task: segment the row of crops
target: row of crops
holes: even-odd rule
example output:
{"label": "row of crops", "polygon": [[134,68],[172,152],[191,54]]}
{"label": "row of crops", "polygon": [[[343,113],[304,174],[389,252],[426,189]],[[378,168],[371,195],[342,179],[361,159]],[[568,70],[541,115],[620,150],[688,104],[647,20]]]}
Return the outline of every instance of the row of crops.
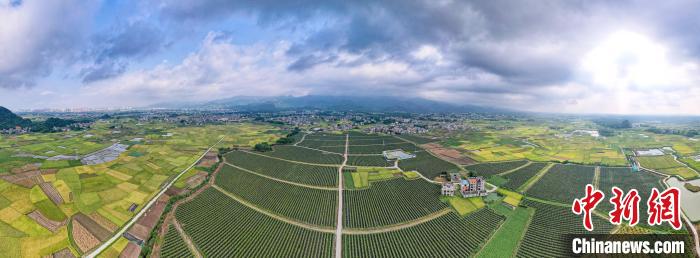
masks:
{"label": "row of crops", "polygon": [[347,165],[352,166],[365,166],[386,167],[393,166],[394,162],[392,161],[388,161],[381,155],[349,155],[348,158]]}
{"label": "row of crops", "polygon": [[262,214],[239,203],[213,188],[209,188],[191,201],[180,205],[176,211],[176,217],[199,250],[206,257],[332,257],[334,234],[314,231],[295,226]]}
{"label": "row of crops", "polygon": [[343,139],[325,140],[319,140],[309,139],[308,137],[303,141],[297,145],[314,148],[325,147],[335,147],[344,146],[346,141],[343,137]]}
{"label": "row of crops", "polygon": [[360,228],[377,227],[400,223],[419,218],[449,207],[439,200],[440,194],[440,187],[421,179],[407,180],[399,178],[385,181],[372,182],[370,188],[362,190],[345,190],[343,201],[343,222],[345,227],[354,228]]}
{"label": "row of crops", "polygon": [[571,247],[571,243],[566,234],[607,234],[612,230],[613,226],[607,220],[597,216],[592,216],[593,219],[594,231],[589,232],[582,226],[581,216],[577,215],[572,212],[570,207],[561,207],[529,200],[524,200],[522,204],[536,209],[535,213],[522,240],[516,257],[565,257],[569,255],[569,251]]}
{"label": "row of crops", "polygon": [[273,151],[261,153],[262,154],[268,156],[290,160],[303,162],[307,163],[324,164],[333,164],[340,165],[343,159],[342,156],[336,153],[325,152],[311,149],[294,146],[286,145],[278,145],[273,147]]}
{"label": "row of crops", "polygon": [[[596,210],[607,213],[613,209],[613,205],[609,201],[613,196],[611,188],[615,186],[623,190],[625,194],[630,190],[635,188],[638,192],[641,200],[639,204],[639,210],[640,220],[639,225],[645,225],[648,217],[646,200],[651,195],[651,189],[656,188],[660,191],[665,188],[661,183],[662,177],[645,170],[641,170],[637,172],[632,172],[630,168],[623,168],[601,167],[599,181],[598,185],[600,190],[604,192],[606,197],[604,201],[600,202]],[[658,229],[672,229],[667,223],[660,226],[654,226]]]}
{"label": "row of crops", "polygon": [[383,233],[364,235],[343,235],[343,257],[468,257],[474,255],[495,231],[505,218],[487,209],[482,209],[463,218],[453,212],[440,217],[418,225],[404,229]]}
{"label": "row of crops", "polygon": [[380,145],[391,144],[400,143],[404,143],[406,142],[402,140],[394,137],[386,136],[384,137],[350,137],[349,140],[349,145]]}
{"label": "row of crops", "polygon": [[473,172],[475,175],[487,177],[505,172],[511,170],[515,169],[524,165],[529,161],[526,160],[519,160],[515,161],[500,162],[490,163],[483,163],[471,165],[465,167],[468,171]]}
{"label": "row of crops", "polygon": [[230,163],[243,168],[249,170],[272,177],[298,183],[319,186],[336,186],[338,182],[338,178],[337,167],[325,166],[319,166],[304,164],[281,160],[240,151],[232,151],[225,155],[226,162]]}
{"label": "row of crops", "polygon": [[591,166],[556,164],[550,169],[527,191],[527,195],[542,199],[558,201],[567,204],[571,204],[575,198],[582,198],[585,194],[585,188],[586,184],[593,184],[593,180],[595,175],[595,167]]}
{"label": "row of crops", "polygon": [[349,154],[381,154],[383,151],[388,150],[401,149],[408,152],[414,152],[420,150],[420,148],[410,143],[404,143],[397,143],[373,145],[353,145],[349,146],[349,151],[348,149]]}
{"label": "row of crops", "polygon": [[516,190],[526,183],[529,179],[533,177],[539,172],[547,166],[547,163],[532,163],[528,165],[509,174],[503,175],[504,178],[508,179],[508,182],[503,185],[503,187],[513,190]]}
{"label": "row of crops", "polygon": [[399,137],[406,140],[413,142],[417,144],[425,144],[438,141],[438,139],[434,139],[426,137],[414,135],[400,135]]}
{"label": "row of crops", "polygon": [[335,221],[336,207],[338,192],[334,190],[323,190],[293,185],[258,176],[230,166],[224,166],[221,171],[217,174],[216,180],[216,184],[227,191],[261,208],[286,217],[306,223],[324,226],[335,226]]}
{"label": "row of crops", "polygon": [[425,151],[416,152],[416,157],[414,158],[399,161],[399,166],[402,170],[407,171],[417,171],[427,178],[432,179],[438,176],[443,172],[455,172],[461,170],[456,165],[433,156]]}
{"label": "row of crops", "polygon": [[170,225],[167,232],[164,237],[164,242],[161,248],[160,253],[162,257],[194,257],[190,252],[186,244],[182,238],[179,233],[174,227],[175,226]]}

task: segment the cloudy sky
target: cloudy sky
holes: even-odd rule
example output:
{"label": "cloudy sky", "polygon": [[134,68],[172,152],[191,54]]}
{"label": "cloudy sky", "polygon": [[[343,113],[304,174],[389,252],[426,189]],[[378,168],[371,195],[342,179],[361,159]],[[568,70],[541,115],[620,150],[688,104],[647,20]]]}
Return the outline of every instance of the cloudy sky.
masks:
{"label": "cloudy sky", "polygon": [[164,0],[148,1],[0,0],[0,105],[15,109],[50,107],[120,107],[179,101],[203,101],[235,96],[316,95],[392,95],[418,97],[448,102],[501,107],[533,111],[575,113],[658,114],[700,114],[700,1],[480,1],[418,0],[365,1],[301,0],[292,1]]}

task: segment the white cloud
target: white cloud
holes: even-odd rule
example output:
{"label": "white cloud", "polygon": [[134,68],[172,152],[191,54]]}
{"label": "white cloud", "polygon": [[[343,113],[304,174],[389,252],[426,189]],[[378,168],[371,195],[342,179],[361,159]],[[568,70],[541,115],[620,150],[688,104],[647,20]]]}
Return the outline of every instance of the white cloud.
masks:
{"label": "white cloud", "polygon": [[94,2],[88,1],[62,0],[54,1],[22,1],[18,4],[13,4],[11,0],[0,3],[0,16],[2,20],[0,24],[0,63],[0,87],[18,87],[31,85],[36,78],[48,75],[53,67],[71,58],[75,54],[73,51],[79,46],[86,29],[90,24],[91,16],[95,6]]}

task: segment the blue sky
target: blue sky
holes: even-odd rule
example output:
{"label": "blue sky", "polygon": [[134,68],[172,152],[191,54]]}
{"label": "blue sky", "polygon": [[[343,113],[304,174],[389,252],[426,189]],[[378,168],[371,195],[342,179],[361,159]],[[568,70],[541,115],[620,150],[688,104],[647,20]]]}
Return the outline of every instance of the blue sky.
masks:
{"label": "blue sky", "polygon": [[12,109],[86,107],[139,107],[164,102],[204,101],[235,96],[318,95],[397,95],[451,102],[547,112],[636,114],[698,114],[700,110],[700,20],[694,11],[700,8],[698,1],[453,1],[449,0],[329,1],[304,0],[288,1],[226,1],[214,0],[92,1],[58,0],[54,1],[0,0],[0,46],[0,104]]}

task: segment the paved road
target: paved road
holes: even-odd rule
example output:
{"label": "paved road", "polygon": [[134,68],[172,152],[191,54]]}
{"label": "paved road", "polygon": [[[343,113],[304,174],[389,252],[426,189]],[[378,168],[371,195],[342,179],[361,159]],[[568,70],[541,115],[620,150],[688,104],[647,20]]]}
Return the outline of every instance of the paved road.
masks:
{"label": "paved road", "polygon": [[111,238],[107,241],[101,244],[99,247],[88,254],[84,255],[84,257],[93,258],[95,257],[106,249],[123,235],[138,219],[144,215],[157,200],[159,198],[164,194],[167,189],[173,185],[176,180],[180,178],[183,174],[195,166],[208,152],[222,141],[226,137],[224,136],[216,143],[211,146],[194,162],[190,166],[186,168],[181,172],[166,185],[162,188],[160,192],[156,195],[143,207],[139,213],[135,216],[124,226]]}
{"label": "paved road", "polygon": [[348,159],[348,154],[349,134],[346,134],[345,146],[345,150],[343,156],[344,160],[342,164],[338,170],[339,179],[338,192],[338,202],[337,223],[335,235],[336,235],[335,242],[335,258],[342,258],[342,237],[343,225],[342,221],[343,203],[343,168],[346,164]]}

